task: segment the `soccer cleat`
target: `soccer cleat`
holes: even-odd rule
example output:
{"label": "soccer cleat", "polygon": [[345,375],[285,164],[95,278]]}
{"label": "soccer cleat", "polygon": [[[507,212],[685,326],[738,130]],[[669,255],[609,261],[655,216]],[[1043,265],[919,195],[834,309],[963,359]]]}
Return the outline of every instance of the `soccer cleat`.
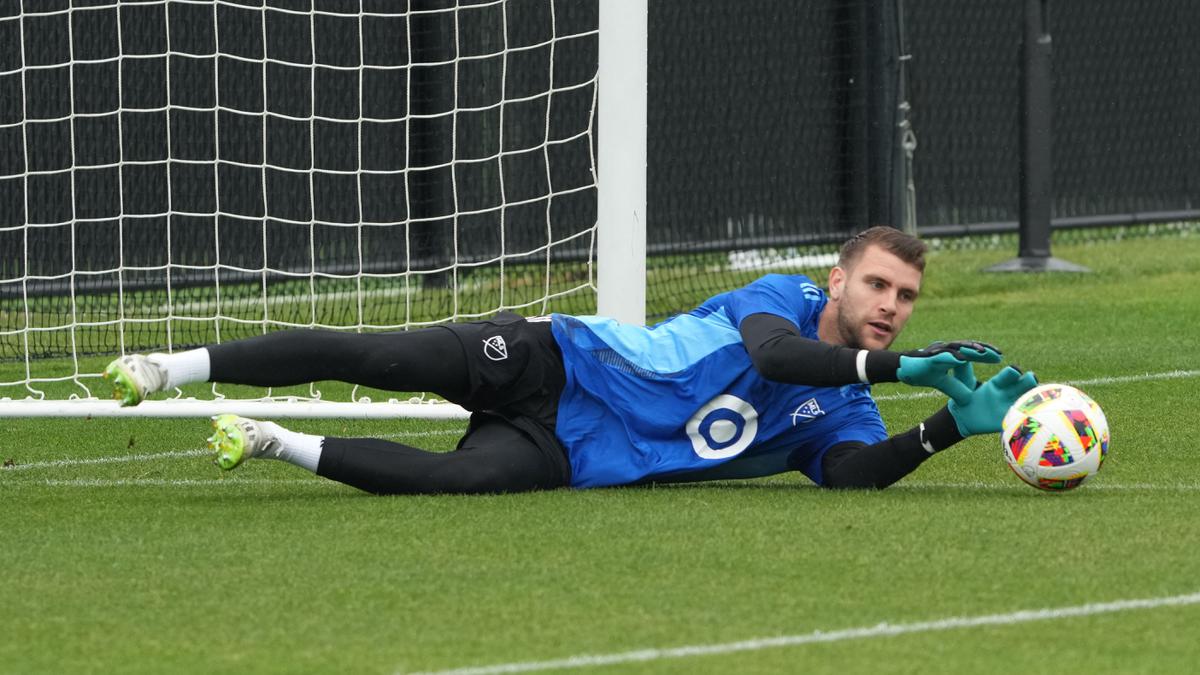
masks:
{"label": "soccer cleat", "polygon": [[113,390],[113,398],[119,401],[121,406],[135,406],[146,398],[148,394],[163,389],[167,381],[167,374],[161,366],[142,354],[131,354],[117,358],[108,365],[103,372],[103,378],[111,383]]}
{"label": "soccer cleat", "polygon": [[231,414],[223,414],[212,417],[213,435],[207,439],[208,447],[213,453],[213,463],[224,470],[231,470],[237,467],[247,458],[264,456],[273,453],[277,458],[282,448],[281,443],[274,437],[265,432],[257,421]]}

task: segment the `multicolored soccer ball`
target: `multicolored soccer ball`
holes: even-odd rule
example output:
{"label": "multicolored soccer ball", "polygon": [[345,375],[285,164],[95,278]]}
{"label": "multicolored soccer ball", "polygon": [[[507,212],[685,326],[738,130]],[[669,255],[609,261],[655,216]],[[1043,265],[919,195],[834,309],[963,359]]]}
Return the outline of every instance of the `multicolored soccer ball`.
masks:
{"label": "multicolored soccer ball", "polygon": [[1079,487],[1099,470],[1107,456],[1110,440],[1108,422],[1099,405],[1080,390],[1065,384],[1043,384],[1029,391],[1011,407],[1004,418],[1001,439],[1005,459],[1019,478],[1036,488],[1051,491],[1064,491]]}

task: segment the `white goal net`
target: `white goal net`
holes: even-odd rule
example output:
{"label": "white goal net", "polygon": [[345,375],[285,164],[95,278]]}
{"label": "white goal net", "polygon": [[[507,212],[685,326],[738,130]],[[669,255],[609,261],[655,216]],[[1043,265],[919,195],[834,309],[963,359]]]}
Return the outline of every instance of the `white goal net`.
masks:
{"label": "white goal net", "polygon": [[[30,402],[99,403],[109,392],[97,373],[118,353],[179,350],[298,326],[357,331],[400,330],[513,310],[527,314],[595,310],[596,163],[594,149],[598,23],[595,3],[547,0],[262,0],[123,2],[27,0],[0,4],[0,393],[8,414],[40,414],[22,406]],[[222,410],[239,411],[231,402],[293,401],[290,408],[272,414],[312,415],[331,396],[315,388],[287,392],[210,387],[176,394],[170,409],[142,408],[140,414],[202,414],[214,409],[186,399],[220,400]],[[361,402],[381,394],[346,389],[334,397],[343,402]],[[325,408],[338,414],[371,415],[359,405],[353,410]],[[85,414],[117,413],[108,401]]]}

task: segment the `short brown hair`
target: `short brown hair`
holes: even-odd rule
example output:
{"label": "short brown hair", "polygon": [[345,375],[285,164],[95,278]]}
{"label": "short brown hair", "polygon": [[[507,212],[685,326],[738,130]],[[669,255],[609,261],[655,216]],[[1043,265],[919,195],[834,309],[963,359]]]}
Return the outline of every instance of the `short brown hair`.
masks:
{"label": "short brown hair", "polygon": [[868,246],[875,245],[894,255],[923,273],[925,268],[925,254],[928,246],[919,239],[890,226],[874,226],[857,234],[843,244],[837,265],[847,270],[854,264]]}

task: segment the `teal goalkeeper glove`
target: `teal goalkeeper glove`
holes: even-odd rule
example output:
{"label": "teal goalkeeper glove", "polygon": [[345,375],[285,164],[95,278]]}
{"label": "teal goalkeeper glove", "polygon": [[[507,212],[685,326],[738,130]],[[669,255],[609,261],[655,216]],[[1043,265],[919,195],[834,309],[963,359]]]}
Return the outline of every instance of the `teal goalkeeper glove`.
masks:
{"label": "teal goalkeeper glove", "polygon": [[947,342],[936,341],[924,348],[903,353],[910,356],[924,356],[947,352],[954,354],[961,360],[991,363],[997,363],[1001,361],[1002,352],[996,347],[987,343],[971,340],[963,340]]}
{"label": "teal goalkeeper glove", "polygon": [[[972,392],[967,402],[963,403],[956,399],[949,402],[948,409],[955,421],[959,432],[964,437],[975,435],[1000,432],[1002,428],[1002,421],[1009,408],[1025,393],[1037,385],[1037,380],[1032,372],[1023,372],[1012,365],[1003,369]],[[971,379],[975,379],[972,372]]]}
{"label": "teal goalkeeper glove", "polygon": [[903,353],[900,357],[900,365],[897,371],[897,379],[909,385],[933,387],[965,406],[970,400],[976,382],[971,362],[996,363],[1001,362],[1001,352],[996,348],[985,343],[970,341],[936,342],[923,349]]}

